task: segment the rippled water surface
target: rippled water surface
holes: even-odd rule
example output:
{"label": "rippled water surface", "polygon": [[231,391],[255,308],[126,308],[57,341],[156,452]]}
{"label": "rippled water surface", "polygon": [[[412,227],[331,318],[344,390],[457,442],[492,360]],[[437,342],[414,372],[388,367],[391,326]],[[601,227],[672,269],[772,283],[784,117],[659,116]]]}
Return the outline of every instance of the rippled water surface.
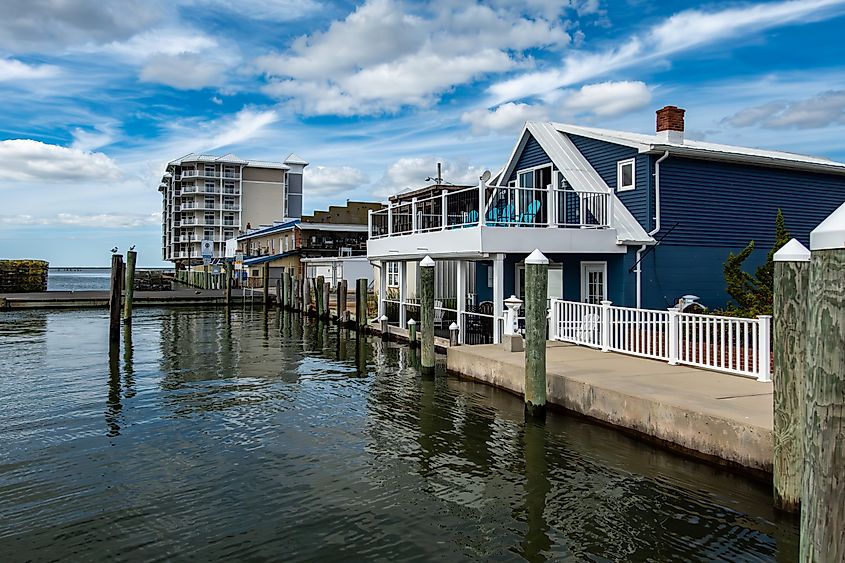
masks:
{"label": "rippled water surface", "polygon": [[552,412],[544,425],[524,422],[520,398],[438,373],[434,380],[421,378],[407,349],[276,312],[165,309],[139,309],[118,355],[108,357],[106,311],[0,313],[0,560],[38,560],[383,560],[721,560],[794,560],[797,540],[796,523],[775,516],[766,487],[643,444],[615,431]]}

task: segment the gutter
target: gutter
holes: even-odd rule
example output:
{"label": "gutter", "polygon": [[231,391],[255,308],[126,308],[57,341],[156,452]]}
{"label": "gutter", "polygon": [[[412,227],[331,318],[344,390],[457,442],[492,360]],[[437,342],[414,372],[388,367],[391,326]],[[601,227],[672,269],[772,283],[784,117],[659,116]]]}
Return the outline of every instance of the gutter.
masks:
{"label": "gutter", "polygon": [[[662,156],[655,162],[655,228],[646,234],[652,237],[661,230],[660,199],[660,163],[668,157],[670,153],[667,149]],[[641,258],[642,251],[645,251],[648,245],[643,244],[637,252],[636,257],[637,266],[635,271],[636,273],[636,308],[641,309],[641,275],[642,271]]]}

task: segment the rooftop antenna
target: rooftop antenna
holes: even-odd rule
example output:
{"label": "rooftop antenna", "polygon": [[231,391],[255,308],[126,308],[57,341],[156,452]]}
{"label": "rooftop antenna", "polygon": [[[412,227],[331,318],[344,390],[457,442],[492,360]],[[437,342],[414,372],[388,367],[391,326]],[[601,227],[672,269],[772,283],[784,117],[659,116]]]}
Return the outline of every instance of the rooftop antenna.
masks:
{"label": "rooftop antenna", "polygon": [[443,185],[444,181],[442,175],[442,165],[439,161],[437,164],[437,170],[436,177],[427,177],[425,181],[433,181],[437,185]]}

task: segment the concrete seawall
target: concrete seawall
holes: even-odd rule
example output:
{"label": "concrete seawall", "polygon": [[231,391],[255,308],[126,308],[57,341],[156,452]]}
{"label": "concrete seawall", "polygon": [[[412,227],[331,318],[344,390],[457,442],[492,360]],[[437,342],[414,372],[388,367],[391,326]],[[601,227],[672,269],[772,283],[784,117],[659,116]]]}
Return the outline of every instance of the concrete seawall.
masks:
{"label": "concrete seawall", "polygon": [[[549,402],[581,415],[663,442],[672,447],[711,461],[761,474],[772,473],[772,384],[683,366],[673,366],[657,361],[599,351],[561,343],[549,343],[547,354],[547,393]],[[481,381],[522,396],[524,381],[524,354],[506,352],[496,345],[450,347],[447,353],[447,369],[461,376]]]}

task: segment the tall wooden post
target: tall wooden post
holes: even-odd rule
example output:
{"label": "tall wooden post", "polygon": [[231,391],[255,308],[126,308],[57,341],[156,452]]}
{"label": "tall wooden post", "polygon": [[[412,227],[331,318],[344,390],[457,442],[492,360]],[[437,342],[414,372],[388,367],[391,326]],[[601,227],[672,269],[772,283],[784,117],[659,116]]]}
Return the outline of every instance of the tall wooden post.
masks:
{"label": "tall wooden post", "polygon": [[264,262],[262,271],[263,285],[263,302],[265,306],[269,303],[269,262]]}
{"label": "tall wooden post", "polygon": [[366,278],[358,278],[356,281],[356,325],[359,331],[363,330],[367,324],[367,303],[368,281]]}
{"label": "tall wooden post", "polygon": [[524,398],[526,415],[534,416],[544,416],[546,400],[546,304],[548,292],[548,259],[536,248],[525,260],[525,277],[526,281],[525,298],[525,388]]}
{"label": "tall wooden post", "polygon": [[127,255],[125,282],[124,323],[130,323],[131,321],[134,293],[134,282],[136,262],[137,253],[133,250],[128,250]]}
{"label": "tall wooden post", "polygon": [[420,309],[422,337],[421,342],[421,371],[425,374],[433,374],[435,366],[434,329],[434,319],[435,315],[434,304],[434,292],[435,262],[427,255],[419,264],[420,268]]}
{"label": "tall wooden post", "polygon": [[300,303],[302,287],[302,281],[297,277],[295,275],[292,279],[292,307],[295,311],[300,309]]}
{"label": "tall wooden post", "polygon": [[343,279],[338,281],[337,304],[337,315],[339,324],[343,324],[347,322],[347,280]]}
{"label": "tall wooden post", "polygon": [[303,280],[303,291],[302,312],[307,315],[309,312],[311,301],[311,279],[306,277]]}
{"label": "tall wooden post", "polygon": [[292,293],[291,288],[291,275],[289,269],[285,267],[283,275],[283,303],[284,307],[290,309],[292,305],[292,301],[291,297]]}
{"label": "tall wooden post", "polygon": [[805,413],[804,381],[806,368],[805,355],[807,344],[807,303],[809,284],[810,251],[796,239],[792,239],[774,254],[774,284],[773,333],[774,365],[773,394],[774,410],[773,443],[773,486],[775,507],[790,512],[798,512],[800,504],[801,484],[803,465],[803,440]]}
{"label": "tall wooden post", "polygon": [[110,310],[109,321],[109,340],[110,346],[119,346],[120,334],[120,308],[122,284],[123,256],[119,254],[113,254],[111,265],[110,290],[109,308]]}
{"label": "tall wooden post", "polygon": [[845,275],[845,202],[810,234],[810,247],[812,253],[809,276],[807,370],[805,383],[806,411],[806,425],[804,439],[805,460],[802,486],[800,561],[845,561],[845,452]]}
{"label": "tall wooden post", "polygon": [[227,260],[225,263],[225,304],[228,306],[231,302],[231,290],[232,282],[233,264]]}
{"label": "tall wooden post", "polygon": [[316,277],[315,292],[315,299],[317,306],[317,317],[322,318],[324,314],[325,308],[325,303],[323,302],[324,290],[324,285],[325,281],[323,276],[321,275]]}
{"label": "tall wooden post", "polygon": [[203,268],[203,289],[211,289],[211,275],[209,265],[205,264]]}
{"label": "tall wooden post", "polygon": [[328,320],[331,316],[330,303],[330,292],[331,288],[329,283],[324,281],[322,303],[323,301],[323,317]]}
{"label": "tall wooden post", "polygon": [[276,297],[276,305],[281,308],[283,305],[282,282],[281,278],[277,279],[275,283]]}

